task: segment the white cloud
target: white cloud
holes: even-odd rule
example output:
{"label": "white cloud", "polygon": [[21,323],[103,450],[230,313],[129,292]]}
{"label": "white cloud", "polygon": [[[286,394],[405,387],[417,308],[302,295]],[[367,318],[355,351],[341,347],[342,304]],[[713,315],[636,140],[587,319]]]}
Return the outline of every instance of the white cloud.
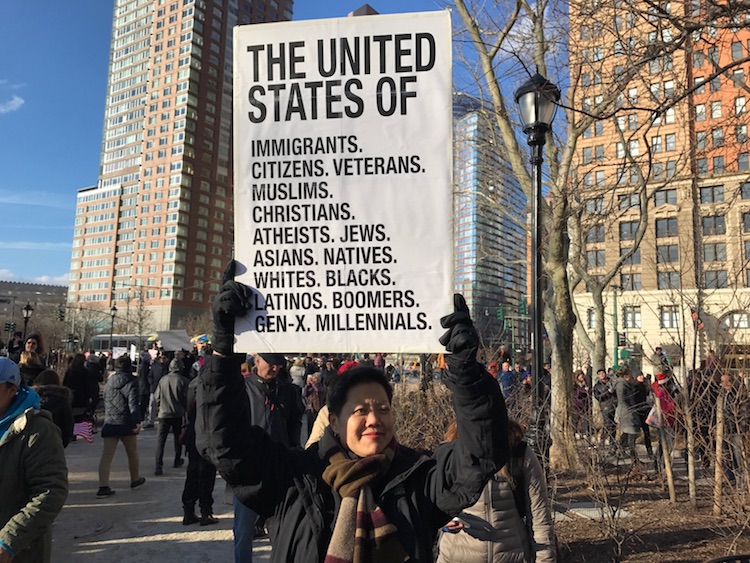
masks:
{"label": "white cloud", "polygon": [[25,102],[23,98],[14,95],[10,101],[0,102],[0,114],[4,114],[16,111],[21,108]]}
{"label": "white cloud", "polygon": [[64,198],[58,193],[22,190],[12,191],[6,191],[0,190],[0,204],[11,205],[22,205],[57,208],[72,208],[74,205],[74,200],[70,197]]}
{"label": "white cloud", "polygon": [[19,241],[10,242],[0,241],[0,249],[9,250],[45,251],[70,250],[71,246],[71,243],[65,242],[41,242]]}
{"label": "white cloud", "polygon": [[34,282],[48,285],[67,286],[69,279],[69,273],[58,276],[40,276],[32,279]]}
{"label": "white cloud", "polygon": [[69,273],[57,276],[44,275],[31,278],[18,276],[10,270],[6,268],[0,268],[0,280],[4,281],[25,282],[36,283],[48,285],[63,286],[67,286],[69,279]]}

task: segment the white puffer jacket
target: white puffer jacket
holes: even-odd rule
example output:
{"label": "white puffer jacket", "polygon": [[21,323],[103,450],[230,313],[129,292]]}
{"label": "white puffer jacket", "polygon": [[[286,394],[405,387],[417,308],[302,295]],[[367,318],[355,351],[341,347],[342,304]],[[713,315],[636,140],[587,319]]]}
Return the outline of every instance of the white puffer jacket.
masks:
{"label": "white puffer jacket", "polygon": [[464,510],[459,516],[467,527],[457,533],[441,533],[437,563],[556,563],[556,552],[554,530],[543,469],[532,450],[526,446],[523,462],[527,493],[526,500],[530,508],[532,537],[531,541],[525,524],[518,511],[510,484],[498,473],[485,487],[479,500],[472,506]]}

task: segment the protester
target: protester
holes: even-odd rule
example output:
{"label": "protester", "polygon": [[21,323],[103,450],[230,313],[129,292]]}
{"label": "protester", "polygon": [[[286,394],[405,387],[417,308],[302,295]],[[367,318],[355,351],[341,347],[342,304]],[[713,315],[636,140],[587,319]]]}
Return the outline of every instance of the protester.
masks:
{"label": "protester", "polygon": [[244,384],[239,372],[240,361],[231,355],[234,338],[234,315],[244,315],[251,307],[251,291],[245,286],[229,280],[214,302],[214,345],[219,355],[207,358],[198,390],[199,415],[197,419],[198,450],[209,457],[243,503],[266,517],[273,546],[272,561],[353,561],[355,544],[379,561],[431,561],[438,528],[477,498],[488,479],[508,460],[507,416],[499,387],[476,360],[479,339],[462,296],[456,295],[455,312],[440,321],[448,331],[441,341],[452,354],[447,360],[451,373],[445,378],[452,393],[460,440],[442,446],[429,458],[399,444],[393,430],[392,390],[382,370],[364,367],[348,370],[338,378],[328,398],[330,425],[320,442],[305,450],[295,450],[273,441],[263,429],[251,425],[251,408],[241,393]]}
{"label": "protester", "polygon": [[150,388],[149,410],[147,415],[143,412],[144,420],[144,428],[153,428],[158,416],[158,405],[155,396],[156,391],[158,387],[159,381],[163,375],[167,373],[168,369],[168,358],[162,354],[155,359],[151,364],[148,377]]}
{"label": "protester", "polygon": [[307,427],[308,435],[311,434],[314,422],[317,417],[320,410],[325,404],[326,398],[326,389],[321,382],[318,375],[314,374],[307,377],[308,381],[303,391],[303,396],[306,401],[306,405]]}
{"label": "protester", "polygon": [[632,372],[627,368],[620,368],[617,373],[618,377],[615,379],[614,386],[617,402],[615,417],[620,431],[620,445],[624,451],[631,459],[636,466],[639,462],[635,447],[636,440],[640,432],[640,423],[638,415],[636,393]]}
{"label": "protester", "polygon": [[636,382],[634,383],[635,391],[635,400],[639,426],[644,436],[644,442],[649,459],[653,457],[653,450],[649,425],[645,423],[654,401],[651,389],[646,380],[646,375],[642,372],[636,376]]}
{"label": "protester", "polygon": [[40,397],[40,407],[51,413],[53,422],[57,425],[61,432],[63,447],[67,447],[73,436],[73,425],[74,421],[72,408],[73,394],[70,389],[60,384],[59,376],[54,370],[46,369],[37,376],[33,388]]}
{"label": "protester", "polygon": [[601,439],[602,445],[609,444],[610,451],[614,453],[616,449],[615,436],[616,432],[615,413],[617,404],[617,400],[613,385],[604,369],[600,368],[597,372],[597,380],[594,385],[593,392],[594,398],[599,402],[603,423]]}
{"label": "protester", "polygon": [[[220,521],[213,516],[213,492],[216,476],[216,467],[201,456],[196,448],[195,424],[196,414],[196,390],[200,379],[194,378],[188,386],[187,407],[187,419],[183,429],[184,443],[188,458],[188,464],[182,499],[184,515],[183,520],[183,525],[189,525],[199,522],[201,526],[216,524]],[[200,519],[195,513],[195,503],[199,504],[201,515]]]}
{"label": "protester", "polygon": [[289,369],[289,374],[290,374],[292,383],[296,385],[301,389],[305,387],[306,381],[304,360],[298,358],[293,361],[292,365]]}
{"label": "protester", "polygon": [[20,354],[18,365],[23,381],[25,385],[32,386],[37,375],[46,369],[39,355],[36,351],[23,350]]}
{"label": "protester", "polygon": [[[556,544],[550,504],[544,472],[536,456],[523,440],[524,428],[512,419],[509,423],[509,442],[511,453],[509,460],[488,483],[478,501],[464,510],[444,527],[439,542],[439,554],[436,563],[521,563],[525,562],[552,563],[556,562]],[[445,437],[448,442],[458,439],[456,424],[454,420],[449,427]]]}
{"label": "protester", "polygon": [[157,445],[155,457],[155,468],[154,475],[163,475],[163,456],[165,444],[171,430],[174,437],[174,449],[175,453],[173,467],[178,468],[184,464],[182,457],[182,445],[179,438],[182,430],[183,421],[186,413],[188,386],[189,379],[182,375],[184,366],[181,360],[175,358],[170,362],[168,373],[161,377],[154,395],[158,408],[158,422]]}
{"label": "protester", "polygon": [[93,420],[93,414],[99,399],[99,383],[96,378],[95,372],[90,371],[85,367],[86,359],[82,353],[78,353],[69,358],[69,365],[64,378],[64,385],[72,391],[73,395],[72,409],[73,409],[74,422],[80,422],[86,420]]}
{"label": "protester", "polygon": [[137,442],[137,436],[141,428],[141,415],[139,409],[137,383],[132,373],[131,359],[126,355],[118,358],[115,362],[115,373],[107,379],[104,391],[104,423],[101,433],[104,444],[99,466],[99,487],[96,498],[104,498],[114,495],[115,491],[110,488],[109,481],[112,460],[119,442],[123,443],[127,455],[132,489],[145,484],[145,478],[140,476]]}
{"label": "protester", "polygon": [[68,482],[66,462],[60,433],[49,412],[40,409],[40,398],[34,390],[23,384],[18,366],[10,359],[2,357],[0,361],[0,561],[18,563],[46,563],[51,560],[52,546],[52,524],[62,508],[68,493]]}
{"label": "protester", "polygon": [[574,414],[573,421],[575,432],[582,437],[588,436],[590,431],[589,429],[591,418],[590,401],[589,388],[585,380],[585,376],[584,372],[580,371],[576,373],[573,386],[573,412]]}

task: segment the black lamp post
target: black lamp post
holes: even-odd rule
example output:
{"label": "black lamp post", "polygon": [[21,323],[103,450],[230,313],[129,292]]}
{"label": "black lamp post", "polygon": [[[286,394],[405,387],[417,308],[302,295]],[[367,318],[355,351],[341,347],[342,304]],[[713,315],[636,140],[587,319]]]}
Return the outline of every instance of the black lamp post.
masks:
{"label": "black lamp post", "polygon": [[27,304],[22,308],[22,312],[24,323],[23,337],[24,345],[25,346],[26,337],[27,333],[27,326],[30,319],[33,313],[34,309],[27,300]]}
{"label": "black lamp post", "polygon": [[519,107],[523,130],[527,135],[527,141],[531,149],[531,160],[533,176],[531,210],[531,296],[532,345],[533,353],[532,377],[533,401],[531,426],[533,439],[539,441],[539,387],[541,383],[544,366],[543,328],[542,267],[542,256],[540,247],[543,224],[541,220],[543,148],[546,142],[546,135],[551,129],[558,102],[561,96],[558,87],[537,73],[519,87],[515,94],[515,99]]}
{"label": "black lamp post", "polygon": [[113,357],[113,333],[115,318],[117,313],[117,309],[114,302],[110,310],[111,315],[110,338],[110,342],[111,354]]}

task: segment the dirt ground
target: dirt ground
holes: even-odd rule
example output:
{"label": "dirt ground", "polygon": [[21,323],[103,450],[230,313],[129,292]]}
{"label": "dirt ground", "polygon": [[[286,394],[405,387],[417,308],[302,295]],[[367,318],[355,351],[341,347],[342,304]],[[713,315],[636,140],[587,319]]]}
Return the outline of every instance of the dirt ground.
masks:
{"label": "dirt ground", "polygon": [[711,498],[713,488],[708,479],[699,482],[697,507],[693,507],[689,501],[688,482],[680,477],[676,482],[676,503],[672,505],[662,479],[650,473],[633,478],[624,489],[617,487],[622,495],[612,494],[611,503],[615,505],[621,502],[621,507],[626,513],[617,521],[602,517],[589,518],[581,516],[569,508],[601,499],[601,487],[571,476],[563,476],[555,480],[555,506],[563,515],[555,524],[562,561],[574,563],[637,562],[662,562],[701,563],[727,555],[750,554],[750,513],[745,512],[737,496],[730,493],[726,499],[725,516],[714,517]]}

